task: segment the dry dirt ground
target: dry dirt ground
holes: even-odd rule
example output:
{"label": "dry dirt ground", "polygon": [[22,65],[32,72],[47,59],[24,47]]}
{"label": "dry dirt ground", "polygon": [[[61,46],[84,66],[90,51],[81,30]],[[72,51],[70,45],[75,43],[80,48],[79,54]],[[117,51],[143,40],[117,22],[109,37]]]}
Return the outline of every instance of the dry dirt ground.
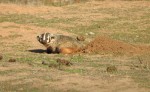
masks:
{"label": "dry dirt ground", "polygon": [[[0,91],[5,92],[44,92],[150,92],[150,65],[149,61],[150,57],[149,53],[150,49],[149,43],[141,43],[136,44],[132,43],[127,43],[123,41],[114,40],[109,37],[115,30],[109,31],[104,29],[100,31],[104,36],[89,36],[90,38],[85,34],[86,38],[91,41],[86,46],[81,52],[74,55],[65,55],[49,54],[45,53],[45,48],[37,41],[36,36],[44,32],[56,33],[60,33],[65,35],[74,36],[79,35],[74,32],[63,31],[63,28],[73,27],[76,25],[81,25],[86,26],[90,25],[90,21],[95,21],[98,19],[110,18],[114,18],[113,13],[110,14],[94,13],[98,10],[108,8],[127,10],[131,8],[143,7],[147,7],[147,11],[150,11],[150,1],[115,1],[117,2],[109,1],[100,2],[94,1],[90,2],[59,7],[49,6],[30,6],[10,4],[0,4],[0,16],[7,16],[8,19],[0,20],[0,55],[4,57],[0,62]],[[34,21],[29,23],[19,22],[11,21],[7,15],[14,15],[18,16],[19,15],[26,14],[44,19],[63,18],[65,19],[70,18],[78,17],[82,21],[76,20],[73,22],[75,25],[67,23],[54,23],[52,27],[50,26],[42,27],[34,23]],[[70,66],[60,66],[55,63],[57,58],[62,58],[70,60],[74,64]],[[117,66],[117,71],[109,72],[105,69],[109,66]],[[42,65],[42,61],[48,62],[48,64],[52,64],[52,66]],[[15,58],[17,62],[7,62],[11,58]],[[124,16],[126,15],[121,15],[121,11],[119,16]],[[137,17],[141,16],[137,13]],[[143,14],[141,10],[141,15]],[[22,20],[21,18],[18,20]],[[150,24],[144,25],[146,26]],[[58,27],[57,29],[56,24]]]}

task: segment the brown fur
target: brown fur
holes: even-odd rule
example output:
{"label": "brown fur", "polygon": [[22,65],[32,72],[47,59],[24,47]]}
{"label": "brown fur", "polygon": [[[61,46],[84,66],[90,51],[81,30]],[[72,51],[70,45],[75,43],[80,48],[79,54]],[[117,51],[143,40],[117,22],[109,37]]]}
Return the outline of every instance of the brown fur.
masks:
{"label": "brown fur", "polygon": [[61,48],[59,53],[66,54],[72,54],[78,51],[78,49],[77,48],[65,47],[67,48],[63,47],[65,48]]}
{"label": "brown fur", "polygon": [[[68,36],[63,35],[51,34],[49,32],[50,41],[44,40],[45,41],[41,40],[39,42],[44,45],[47,49],[47,53],[55,53],[70,54],[75,53],[79,51],[79,49],[83,47],[84,45],[83,43],[75,38]],[[40,35],[39,37],[41,37]],[[44,35],[43,37],[45,37]],[[46,37],[45,39],[47,39]]]}

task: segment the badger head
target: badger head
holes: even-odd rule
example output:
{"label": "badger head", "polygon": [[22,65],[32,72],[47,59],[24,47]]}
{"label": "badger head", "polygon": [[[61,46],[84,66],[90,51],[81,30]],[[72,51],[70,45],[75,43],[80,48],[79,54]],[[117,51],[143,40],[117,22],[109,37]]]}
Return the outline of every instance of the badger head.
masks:
{"label": "badger head", "polygon": [[55,39],[55,38],[54,34],[48,33],[44,33],[42,34],[41,34],[37,36],[37,40],[42,44],[47,44],[52,43]]}

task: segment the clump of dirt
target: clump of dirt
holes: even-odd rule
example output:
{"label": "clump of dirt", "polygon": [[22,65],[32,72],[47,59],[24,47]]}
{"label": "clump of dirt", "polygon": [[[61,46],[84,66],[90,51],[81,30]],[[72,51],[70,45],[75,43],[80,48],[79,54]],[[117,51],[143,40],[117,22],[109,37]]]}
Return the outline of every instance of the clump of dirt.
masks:
{"label": "clump of dirt", "polygon": [[111,38],[100,36],[97,37],[83,48],[81,51],[81,52],[86,53],[115,53],[130,54],[136,54],[140,53],[146,49],[143,47],[131,44],[116,40],[111,39]]}
{"label": "clump of dirt", "polygon": [[11,58],[11,60],[10,58],[8,62],[16,62],[16,59]]}
{"label": "clump of dirt", "polygon": [[3,57],[0,53],[0,60],[4,59],[3,58]]}
{"label": "clump of dirt", "polygon": [[116,72],[117,70],[118,69],[114,66],[111,66],[107,67],[106,71],[107,69],[107,72]]}
{"label": "clump of dirt", "polygon": [[79,35],[78,37],[77,35],[77,40],[80,41],[85,41],[85,37],[81,35]]}

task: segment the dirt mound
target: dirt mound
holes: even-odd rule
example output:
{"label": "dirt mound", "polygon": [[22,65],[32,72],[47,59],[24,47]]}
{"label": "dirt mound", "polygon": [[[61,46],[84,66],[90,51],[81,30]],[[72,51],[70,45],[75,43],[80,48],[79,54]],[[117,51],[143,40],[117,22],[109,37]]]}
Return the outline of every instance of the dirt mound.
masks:
{"label": "dirt mound", "polygon": [[148,47],[144,47],[138,46],[131,44],[116,40],[111,39],[107,37],[103,37],[99,36],[96,38],[84,47],[81,51],[85,53],[115,53],[130,54],[137,54],[142,52],[146,50],[147,48],[148,50]]}

